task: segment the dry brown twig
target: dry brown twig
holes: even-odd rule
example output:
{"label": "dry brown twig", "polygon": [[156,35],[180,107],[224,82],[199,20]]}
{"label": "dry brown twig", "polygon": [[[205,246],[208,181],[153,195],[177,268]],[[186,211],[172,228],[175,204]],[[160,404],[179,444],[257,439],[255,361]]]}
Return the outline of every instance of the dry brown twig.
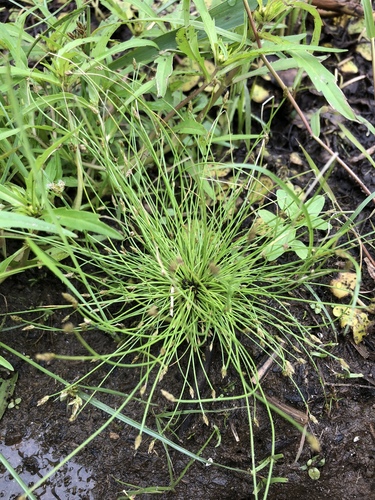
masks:
{"label": "dry brown twig", "polygon": [[[305,425],[308,423],[308,415],[280,401],[275,397],[262,394],[261,397],[265,399],[270,404],[274,406],[291,417],[300,424]],[[278,353],[275,349],[264,364],[258,370],[257,374],[251,378],[251,382],[255,385],[264,377],[272,365],[278,355]],[[281,342],[282,347],[286,342]]]}
{"label": "dry brown twig", "polygon": [[338,15],[345,14],[350,15],[358,17],[364,17],[363,9],[358,0],[312,0],[312,5],[316,6],[320,10],[324,11],[326,13],[335,15],[340,14]]}

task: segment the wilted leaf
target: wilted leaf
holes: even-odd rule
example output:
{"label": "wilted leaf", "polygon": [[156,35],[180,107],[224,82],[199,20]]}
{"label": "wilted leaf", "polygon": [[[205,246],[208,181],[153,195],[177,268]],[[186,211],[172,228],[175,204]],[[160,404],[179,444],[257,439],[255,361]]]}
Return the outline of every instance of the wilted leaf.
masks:
{"label": "wilted leaf", "polygon": [[268,193],[273,189],[273,182],[271,178],[262,174],[258,179],[254,179],[250,186],[249,191],[248,201],[250,204],[259,203],[263,201]]}
{"label": "wilted leaf", "polygon": [[269,96],[269,92],[263,87],[259,85],[255,84],[252,89],[251,97],[254,102],[259,103],[263,103]]}
{"label": "wilted leaf", "polygon": [[375,267],[370,260],[366,257],[365,256],[364,260],[367,266],[367,270],[372,279],[374,279],[375,281]]}
{"label": "wilted leaf", "polygon": [[168,391],[161,389],[161,392],[164,397],[169,401],[174,402],[176,402],[176,398],[170,393]]}
{"label": "wilted leaf", "polygon": [[142,441],[142,437],[139,433],[139,436],[138,434],[135,440],[134,448],[136,451],[139,447]]}
{"label": "wilted leaf", "polygon": [[358,73],[358,68],[356,64],[351,60],[347,61],[342,65],[340,67],[341,72],[344,73],[349,74],[347,73],[356,74]]}
{"label": "wilted leaf", "polygon": [[358,44],[355,50],[362,56],[365,60],[370,61],[372,60],[371,47],[370,43],[361,43],[363,44]]}
{"label": "wilted leaf", "polygon": [[368,328],[372,323],[369,319],[366,313],[358,309],[353,309],[349,307],[343,306],[336,306],[333,310],[333,315],[340,318],[340,325],[343,329],[348,326],[352,329],[354,342],[358,345],[368,333]]}
{"label": "wilted leaf", "polygon": [[341,299],[349,295],[354,289],[356,285],[357,281],[357,274],[352,272],[343,272],[338,274],[338,277],[332,280],[330,284],[332,288],[331,289],[332,294],[336,297]]}

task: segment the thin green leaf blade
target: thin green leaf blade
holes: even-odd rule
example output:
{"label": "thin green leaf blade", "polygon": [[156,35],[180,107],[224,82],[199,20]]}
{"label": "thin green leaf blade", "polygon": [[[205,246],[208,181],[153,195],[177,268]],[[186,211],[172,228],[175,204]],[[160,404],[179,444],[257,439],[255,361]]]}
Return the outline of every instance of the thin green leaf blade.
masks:
{"label": "thin green leaf blade", "polygon": [[370,0],[363,0],[361,1],[363,8],[364,12],[364,16],[367,34],[369,38],[375,38],[375,25],[373,15],[372,4]]}
{"label": "thin green leaf blade", "polygon": [[[5,229],[26,229],[35,231],[39,232],[42,231],[56,234],[61,232],[61,228],[50,222],[44,220],[21,214],[9,212],[0,211],[0,228]],[[66,229],[62,229],[63,233],[67,236],[72,237],[76,237],[76,235],[70,231]]]}
{"label": "thin green leaf blade", "polygon": [[114,239],[122,239],[122,235],[117,231],[101,221],[98,215],[94,213],[65,208],[66,207],[62,207],[51,210],[52,213],[46,211],[43,215],[46,221],[53,222],[54,218],[63,226],[73,230],[91,232],[95,234],[99,234]]}
{"label": "thin green leaf blade", "polygon": [[216,61],[217,57],[218,41],[217,33],[215,27],[215,22],[211,16],[207,8],[205,0],[195,0],[195,4],[201,16],[204,26],[204,28],[210,42],[211,48]]}

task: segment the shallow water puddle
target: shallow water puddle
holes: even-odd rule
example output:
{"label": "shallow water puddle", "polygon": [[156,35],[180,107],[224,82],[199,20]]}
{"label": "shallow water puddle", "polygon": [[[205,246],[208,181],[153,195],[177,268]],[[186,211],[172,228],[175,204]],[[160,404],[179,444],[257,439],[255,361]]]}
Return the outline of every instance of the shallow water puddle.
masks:
{"label": "shallow water puddle", "polygon": [[[3,442],[0,443],[0,452],[16,471],[27,486],[35,484],[61,461],[59,454],[51,448],[45,449],[35,439],[23,439],[16,444]],[[95,486],[92,471],[73,461],[69,461],[41,486],[34,492],[35,498],[49,500],[70,500],[74,498],[81,500],[90,500],[94,499],[92,491]],[[0,498],[11,500],[15,499],[22,494],[21,488],[8,472],[0,466],[1,471],[0,478]]]}

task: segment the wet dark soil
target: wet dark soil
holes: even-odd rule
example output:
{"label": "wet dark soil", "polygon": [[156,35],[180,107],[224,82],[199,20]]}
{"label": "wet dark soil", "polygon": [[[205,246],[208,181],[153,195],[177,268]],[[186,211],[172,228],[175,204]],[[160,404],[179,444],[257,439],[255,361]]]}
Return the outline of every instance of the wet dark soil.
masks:
{"label": "wet dark soil", "polygon": [[[276,462],[272,477],[287,478],[288,482],[272,484],[267,497],[272,500],[301,500],[305,498],[343,500],[375,498],[375,341],[372,333],[365,340],[365,353],[356,349],[349,335],[336,338],[333,332],[325,332],[336,345],[331,352],[338,358],[343,358],[357,378],[341,378],[337,361],[327,358],[316,360],[318,371],[307,362],[294,376],[316,422],[309,421],[308,429],[320,442],[319,460],[324,459],[325,463],[319,467],[320,479],[310,479],[307,463],[316,455],[302,439],[300,432],[279,416],[274,415],[276,438],[275,454],[283,455]],[[4,349],[0,349],[0,354],[12,363],[19,376],[13,398],[18,400],[16,407],[7,410],[0,424],[0,451],[29,487],[36,483],[97,430],[109,419],[107,413],[90,405],[84,408],[75,421],[70,422],[71,408],[57,396],[38,407],[41,398],[60,392],[63,386],[41,371],[46,369],[73,383],[92,369],[90,362],[54,360],[37,362],[35,367]],[[120,420],[116,419],[34,492],[38,499],[95,500],[126,498],[126,492],[136,487],[168,487],[190,463],[185,456],[170,448],[166,451],[158,441],[151,450],[152,437],[145,435],[139,450],[134,451],[134,442],[138,431]],[[182,445],[197,453],[214,434],[201,455],[228,468],[193,463],[172,491],[161,491],[162,498],[191,499],[251,499],[254,485],[246,470],[252,466],[247,413],[240,401],[237,408],[222,408],[222,412],[211,414],[208,427],[199,417],[192,418],[185,432],[179,436]],[[0,342],[34,360],[37,353],[53,352],[70,356],[87,355],[86,350],[73,335],[55,331],[62,326],[65,312],[57,307],[64,303],[61,293],[66,291],[58,280],[42,269],[10,278],[0,285],[0,313],[8,315],[0,333]],[[267,146],[271,156],[281,164],[289,164],[289,156],[302,143],[321,166],[327,160],[291,117],[287,124],[283,115]],[[340,40],[349,50],[364,78],[345,87],[346,95],[355,110],[375,124],[371,66],[355,52],[355,40],[342,29]],[[375,191],[375,176],[371,167],[339,133],[332,117],[328,116],[325,123],[325,138],[340,154],[371,191]],[[263,383],[265,393],[298,410],[305,412],[302,396],[276,366],[269,371]],[[350,175],[337,166],[332,173],[330,186],[343,208],[352,212],[366,197]],[[264,407],[259,403],[254,410],[254,444],[259,464],[271,454],[270,422]],[[49,307],[44,323],[51,326],[51,333],[37,329],[24,329],[25,324],[12,315],[18,311]],[[115,369],[105,383],[105,387],[127,395],[138,379],[137,372]],[[0,498],[15,500],[22,490],[0,464]],[[86,333],[86,340],[98,353],[112,352],[116,346],[115,341],[101,332]],[[300,94],[300,104],[306,112],[321,105],[320,97],[306,90]],[[347,124],[365,147],[370,149],[374,141],[360,125]],[[115,394],[95,394],[95,398],[117,409],[124,398]],[[99,385],[108,372],[108,367],[101,367],[84,382],[89,386]],[[125,416],[140,420],[143,410],[142,404],[135,402],[125,408]],[[236,378],[230,374],[227,380],[216,379],[218,393],[236,385]],[[375,284],[364,268],[364,279],[361,289],[373,297]],[[337,28],[330,20],[325,29],[326,41],[337,40]],[[168,390],[173,394],[173,384],[180,384],[172,370],[166,381]],[[371,207],[364,214],[363,234],[370,230]],[[153,410],[155,416],[170,408],[160,399]],[[210,373],[221,373],[214,356]],[[146,424],[155,430],[155,418],[149,417]],[[292,312],[299,318],[298,306],[290,305]],[[215,424],[219,430],[221,441],[213,430]],[[326,64],[335,64],[333,56]],[[146,492],[141,498],[152,498]],[[176,443],[179,438],[169,435]],[[343,75],[344,81],[353,77]],[[37,315],[31,312],[29,320]]]}
{"label": "wet dark soil", "polygon": [[[360,378],[340,379],[336,376],[339,370],[338,364],[329,358],[322,359],[317,363],[319,374],[307,363],[294,376],[317,422],[308,424],[309,431],[319,439],[321,446],[319,458],[325,460],[319,480],[312,480],[303,468],[315,454],[305,442],[297,463],[296,459],[301,443],[301,434],[281,417],[274,415],[276,434],[275,453],[283,455],[277,460],[273,476],[287,478],[288,483],[272,485],[268,499],[331,499],[375,498],[375,365],[372,339],[367,340],[368,358],[364,359],[353,346],[348,337],[340,337],[333,354],[343,358]],[[19,377],[13,399],[21,398],[17,408],[8,409],[3,417],[0,432],[0,451],[28,485],[34,484],[80,445],[108,419],[108,414],[88,405],[73,423],[69,421],[71,411],[66,402],[53,397],[44,405],[38,406],[38,401],[61,390],[61,385],[24,361],[2,349],[0,353],[13,363]],[[137,452],[133,446],[138,431],[116,419],[35,492],[37,498],[69,500],[75,498],[84,500],[127,498],[123,492],[131,488],[127,485],[167,487],[170,483],[167,457],[161,444],[156,442],[153,450],[148,450],[152,440],[147,434]],[[198,453],[213,431],[214,424],[220,429],[221,443],[216,433],[201,455],[242,472],[196,463],[191,466],[172,492],[163,492],[162,498],[252,499],[253,482],[245,470],[250,467],[249,431],[246,411],[241,403],[209,416],[209,427],[198,417],[192,418],[186,431],[180,436],[181,444]],[[45,333],[37,329],[25,330],[10,313],[36,306],[61,305],[61,286],[54,277],[40,271],[29,275],[16,276],[2,285],[2,312],[6,306],[9,315],[0,336],[0,341],[34,360],[37,353],[52,352],[76,356],[87,354],[74,335],[58,332]],[[265,393],[297,410],[304,411],[302,397],[281,373],[279,367],[270,370],[263,383]],[[259,404],[255,411],[254,444],[259,462],[271,454],[270,424],[265,409]],[[39,362],[39,366],[72,383],[92,369],[91,363],[53,360],[49,362]],[[125,394],[136,384],[137,372],[116,369],[106,381],[105,386]],[[0,477],[0,498],[15,499],[22,491],[2,466]],[[86,339],[97,352],[112,352],[115,346],[113,340],[100,332],[89,332]],[[173,465],[173,477],[177,478],[188,464],[188,459],[170,448],[169,457]],[[121,403],[120,396],[97,394],[97,398],[116,409]],[[107,367],[99,370],[86,381],[88,386],[98,385],[108,372]],[[126,407],[124,414],[136,420],[141,417],[142,407],[136,403]],[[57,327],[63,320],[64,312],[55,311],[47,318],[51,327]],[[169,408],[165,401],[158,401],[152,413],[159,414]],[[172,373],[165,386],[173,394],[173,384],[180,384]],[[234,375],[229,373],[224,385],[237,384]],[[218,391],[226,391],[220,376],[216,377]],[[214,359],[210,373],[221,373]],[[152,418],[146,422],[150,427],[156,428]],[[141,498],[151,497],[145,493]]]}

